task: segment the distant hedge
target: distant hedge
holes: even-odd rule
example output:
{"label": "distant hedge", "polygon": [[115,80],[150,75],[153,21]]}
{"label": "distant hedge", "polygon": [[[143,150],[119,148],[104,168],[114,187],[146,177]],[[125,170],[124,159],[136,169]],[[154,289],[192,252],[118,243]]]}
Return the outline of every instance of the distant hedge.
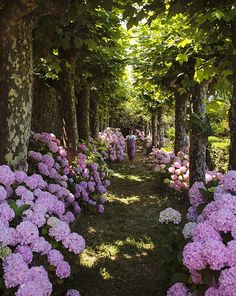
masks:
{"label": "distant hedge", "polygon": [[221,138],[213,136],[212,136],[208,138],[208,164],[209,168],[213,169],[217,171],[225,172],[228,170],[229,162],[229,152],[230,140],[227,138]]}

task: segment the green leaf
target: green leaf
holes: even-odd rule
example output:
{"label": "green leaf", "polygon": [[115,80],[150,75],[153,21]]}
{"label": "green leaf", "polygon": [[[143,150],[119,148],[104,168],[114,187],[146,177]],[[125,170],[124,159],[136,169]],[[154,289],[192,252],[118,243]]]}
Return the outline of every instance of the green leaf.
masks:
{"label": "green leaf", "polygon": [[182,65],[183,63],[188,61],[188,56],[185,54],[181,53],[177,55],[176,60],[177,61]]}
{"label": "green leaf", "polygon": [[179,282],[181,282],[187,284],[188,282],[188,278],[189,278],[188,274],[182,273],[179,272],[179,273],[172,274],[174,275],[171,277],[171,283],[173,284]]}
{"label": "green leaf", "polygon": [[14,210],[16,218],[17,217],[21,217],[23,212],[29,208],[30,208],[30,205],[23,205],[19,207],[17,207],[16,202],[17,201],[12,201],[10,204],[11,208]]}
{"label": "green leaf", "polygon": [[41,228],[41,232],[44,236],[45,235],[48,233],[48,226],[43,226],[45,227]]}
{"label": "green leaf", "polygon": [[192,43],[191,39],[187,38],[185,38],[185,39],[177,44],[177,47],[179,47],[183,48],[187,45]]}
{"label": "green leaf", "polygon": [[194,80],[198,82],[199,84],[203,81],[204,77],[204,69],[198,69],[200,70],[196,70],[194,76]]}

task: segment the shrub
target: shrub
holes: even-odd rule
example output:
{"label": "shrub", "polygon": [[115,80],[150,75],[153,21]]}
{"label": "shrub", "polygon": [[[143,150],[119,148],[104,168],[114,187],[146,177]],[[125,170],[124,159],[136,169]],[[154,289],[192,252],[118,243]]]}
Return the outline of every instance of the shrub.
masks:
{"label": "shrub", "polygon": [[107,179],[111,173],[98,150],[103,151],[104,147],[93,140],[87,145],[83,143],[79,145],[80,152],[71,165],[68,163],[66,151],[57,138],[52,134],[45,133],[37,134],[33,133],[30,142],[30,150],[28,154],[29,174],[37,173],[41,175],[45,181],[49,184],[49,189],[51,193],[57,193],[64,198],[67,202],[70,208],[74,214],[78,214],[82,208],[84,209],[89,207],[96,208],[101,214],[104,210],[105,198],[102,196],[106,193],[106,188],[110,185],[110,181]]}
{"label": "shrub", "polygon": [[[166,152],[162,149],[159,149],[154,147],[150,155],[153,159],[152,167],[154,172],[158,173],[158,180],[160,184],[168,184],[169,188],[179,191],[184,190],[189,188],[189,159],[188,148],[185,152],[179,151],[176,156],[173,152]],[[222,175],[213,171],[206,171],[206,183],[213,182],[217,182]]]}
{"label": "shrub", "polygon": [[108,161],[113,162],[120,162],[124,160],[126,156],[126,145],[124,137],[119,128],[111,128],[109,127],[99,134],[99,139],[105,144],[107,148],[106,152],[103,153],[104,158]]}
{"label": "shrub", "polygon": [[[13,172],[9,166],[3,165],[0,169],[0,239],[1,245],[0,249],[2,264],[2,269],[5,288],[0,287],[1,295],[5,295],[6,289],[11,289],[16,292],[16,296],[33,295],[38,296],[51,295],[53,288],[49,275],[53,278],[53,283],[57,283],[56,276],[60,279],[68,278],[71,272],[71,268],[64,256],[70,252],[76,254],[80,254],[83,250],[85,246],[85,240],[78,234],[71,231],[70,223],[74,220],[74,216],[68,209],[68,205],[62,193],[59,197],[59,191],[52,194],[49,190],[50,184],[43,180],[42,176],[35,174],[29,176],[25,172],[19,171]],[[62,191],[62,186],[58,185]],[[67,217],[66,221],[63,217]]]}
{"label": "shrub", "polygon": [[[234,295],[236,288],[236,259],[235,259],[236,245],[236,171],[229,171],[221,180],[220,185],[214,188],[205,188],[202,183],[195,183],[189,192],[190,203],[194,206],[190,208],[188,217],[191,218],[191,222],[196,222],[190,234],[187,238],[187,243],[183,250],[183,263],[188,269],[191,275],[194,286],[189,285],[190,291],[196,295]],[[187,286],[190,282],[184,282]]]}
{"label": "shrub", "polygon": [[216,171],[225,172],[228,170],[229,164],[229,152],[230,140],[226,138],[219,138],[215,137],[211,136],[213,137],[209,137],[209,143],[208,147],[209,151],[209,158],[210,166]]}
{"label": "shrub", "polygon": [[[109,171],[105,164],[103,159],[96,149],[95,143],[90,147],[80,146],[81,152],[71,166],[68,161],[66,151],[59,141],[54,135],[46,133],[37,134],[32,133],[30,141],[28,156],[28,172],[12,171],[8,165],[0,166],[0,258],[2,262],[1,274],[4,282],[0,286],[0,294],[5,296],[14,294],[18,296],[50,296],[54,290],[55,295],[60,289],[60,293],[67,292],[65,296],[80,295],[78,291],[71,289],[66,292],[64,287],[57,288],[65,278],[70,277],[71,271],[70,261],[74,262],[71,254],[79,255],[85,249],[85,240],[77,233],[72,231],[73,225],[81,209],[86,205],[96,206],[98,212],[102,213],[104,209],[103,205],[105,201],[103,195],[111,182],[107,179]],[[96,162],[91,162],[92,158]]]}

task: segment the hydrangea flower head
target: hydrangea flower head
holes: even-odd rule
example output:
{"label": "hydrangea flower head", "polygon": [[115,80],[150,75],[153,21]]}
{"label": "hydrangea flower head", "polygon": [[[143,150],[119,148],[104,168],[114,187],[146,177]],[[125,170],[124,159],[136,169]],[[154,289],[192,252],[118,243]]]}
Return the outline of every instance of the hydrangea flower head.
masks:
{"label": "hydrangea flower head", "polygon": [[160,212],[159,221],[160,223],[164,223],[169,224],[167,223],[171,222],[175,224],[179,224],[181,221],[181,213],[176,210],[172,208],[166,208],[166,209]]}
{"label": "hydrangea flower head", "polygon": [[178,283],[174,284],[172,287],[171,286],[167,292],[167,296],[189,296],[189,292],[186,286],[182,283]]}

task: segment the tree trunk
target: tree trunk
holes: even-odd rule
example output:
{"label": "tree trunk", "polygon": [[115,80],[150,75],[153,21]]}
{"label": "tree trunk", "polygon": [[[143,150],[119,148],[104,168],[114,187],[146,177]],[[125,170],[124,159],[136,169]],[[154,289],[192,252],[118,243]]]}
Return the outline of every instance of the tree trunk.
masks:
{"label": "tree trunk", "polygon": [[89,82],[85,80],[82,83],[82,88],[78,95],[78,103],[77,107],[78,121],[78,126],[79,136],[80,140],[87,142],[89,138],[90,124],[89,116],[90,98],[90,94],[91,86]]}
{"label": "tree trunk", "polygon": [[0,97],[0,117],[1,119],[0,132],[1,143],[0,148],[0,164],[4,163],[11,164],[14,168],[21,169],[26,169],[26,159],[31,126],[32,102],[33,69],[32,54],[32,32],[35,27],[38,17],[42,15],[62,13],[62,6],[64,14],[68,5],[67,1],[60,2],[52,0],[41,2],[37,0],[28,0],[14,1],[12,0],[5,3],[0,11]]}
{"label": "tree trunk", "polygon": [[180,94],[177,89],[175,92],[175,146],[174,150],[176,155],[179,151],[185,151],[188,144],[187,125],[187,104],[189,100],[189,94]]}
{"label": "tree trunk", "polygon": [[157,142],[157,111],[152,111],[152,146],[158,147],[157,146],[158,143]]}
{"label": "tree trunk", "polygon": [[164,145],[164,109],[161,105],[159,108],[158,106],[157,113],[157,142],[158,148],[162,148]]}
{"label": "tree trunk", "polygon": [[205,177],[206,155],[207,135],[206,130],[203,129],[207,127],[206,106],[205,102],[207,95],[208,87],[208,83],[203,83],[196,86],[193,93],[192,98],[192,103],[191,101],[192,107],[191,120],[190,143],[190,186],[192,186],[196,181],[200,181],[205,182]]}
{"label": "tree trunk", "polygon": [[35,78],[34,80],[33,87],[34,91],[33,100],[32,126],[33,132],[46,132],[55,134],[59,138],[63,138],[63,127],[62,112],[62,108],[61,104],[62,102],[60,94],[52,87],[46,84],[45,81]]}
{"label": "tree trunk", "polygon": [[77,116],[76,108],[75,87],[75,58],[69,54],[66,59],[61,59],[61,64],[60,62],[61,70],[59,79],[60,87],[60,91],[62,99],[63,121],[64,138],[67,149],[71,150],[75,155],[77,152],[79,139],[78,135]]}
{"label": "tree trunk", "polygon": [[[236,170],[236,54],[234,54],[233,67],[233,92],[230,103],[229,116],[230,137],[231,142],[230,143],[229,165],[230,170]],[[236,19],[235,17],[232,23],[232,41],[235,51],[236,49]]]}
{"label": "tree trunk", "polygon": [[145,137],[147,137],[148,133],[148,123],[145,119],[144,122],[143,128]]}
{"label": "tree trunk", "polygon": [[98,139],[99,131],[99,121],[100,123],[99,116],[99,104],[95,97],[91,97],[90,104],[90,108],[91,112],[90,113],[91,133],[92,138],[97,139]]}
{"label": "tree trunk", "polygon": [[9,19],[5,20],[2,18],[0,24],[0,76],[0,93],[1,97],[0,104],[0,116],[1,120],[0,131],[1,142],[0,149],[0,164],[7,163],[16,168],[24,168],[26,161],[28,144],[30,135],[32,104],[32,87],[33,81],[32,50],[32,33],[35,23],[31,22],[29,23],[23,19],[19,19],[15,22]]}

